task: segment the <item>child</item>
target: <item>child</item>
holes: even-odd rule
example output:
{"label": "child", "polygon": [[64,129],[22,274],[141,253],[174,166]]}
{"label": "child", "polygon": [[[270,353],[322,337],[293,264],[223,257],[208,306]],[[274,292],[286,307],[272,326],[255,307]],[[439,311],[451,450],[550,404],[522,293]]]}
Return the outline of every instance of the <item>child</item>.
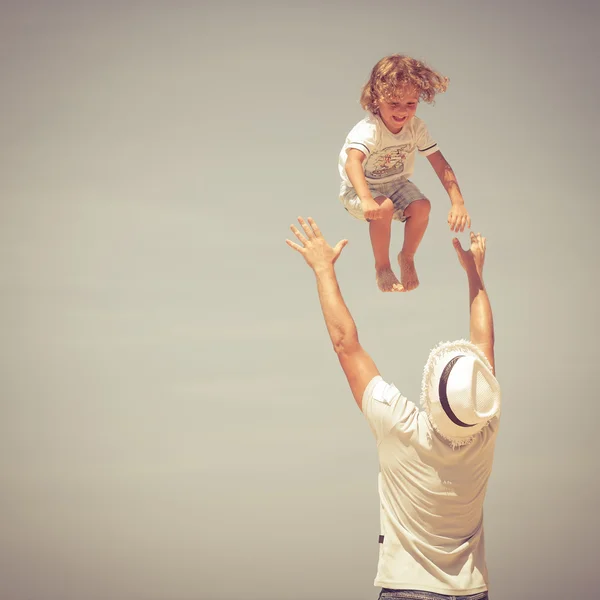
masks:
{"label": "child", "polygon": [[[430,209],[430,202],[409,179],[413,172],[416,150],[428,159],[450,197],[452,206],[447,218],[451,231],[464,231],[465,226],[470,227],[470,220],[455,175],[429,134],[425,123],[415,115],[420,99],[432,103],[436,94],[446,91],[449,80],[416,59],[401,55],[391,55],[380,60],[372,70],[370,78],[362,90],[361,105],[370,114],[352,129],[347,138],[339,157],[339,169],[342,180],[340,200],[351,215],[369,222],[369,231],[375,259],[376,281],[382,291],[409,291],[415,289],[419,283],[414,263],[414,256],[427,227]],[[391,268],[389,254],[392,218],[405,223],[404,243],[398,258],[401,276],[399,282]]]}

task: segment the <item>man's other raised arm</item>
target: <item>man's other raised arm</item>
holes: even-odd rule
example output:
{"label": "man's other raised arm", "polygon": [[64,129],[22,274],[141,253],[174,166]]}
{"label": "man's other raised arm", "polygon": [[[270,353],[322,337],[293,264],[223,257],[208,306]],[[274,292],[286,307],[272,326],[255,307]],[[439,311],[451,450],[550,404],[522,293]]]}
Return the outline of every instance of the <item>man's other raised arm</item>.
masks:
{"label": "man's other raised arm", "polygon": [[486,239],[479,234],[471,233],[471,245],[468,251],[464,251],[457,238],[452,241],[458,256],[460,264],[464,268],[467,275],[469,288],[470,328],[470,339],[486,356],[492,367],[492,370],[495,374],[494,334],[493,316],[490,301],[483,280],[483,267],[485,259]]}

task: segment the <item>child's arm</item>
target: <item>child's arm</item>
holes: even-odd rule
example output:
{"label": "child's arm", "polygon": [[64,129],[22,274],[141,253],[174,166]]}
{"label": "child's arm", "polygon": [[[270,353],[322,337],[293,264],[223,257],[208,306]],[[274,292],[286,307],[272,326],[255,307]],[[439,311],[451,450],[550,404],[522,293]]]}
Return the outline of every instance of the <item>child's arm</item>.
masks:
{"label": "child's arm", "polygon": [[448,215],[448,222],[451,230],[457,232],[464,231],[466,225],[469,229],[471,225],[470,217],[464,205],[464,201],[455,175],[451,167],[439,150],[427,156],[430,163],[448,194],[452,204],[451,208]]}
{"label": "child's arm", "polygon": [[361,202],[364,215],[366,220],[375,220],[381,218],[381,210],[379,205],[373,198],[367,183],[362,165],[366,157],[364,153],[357,149],[353,148],[349,148],[347,152],[347,157],[345,169],[349,179]]}

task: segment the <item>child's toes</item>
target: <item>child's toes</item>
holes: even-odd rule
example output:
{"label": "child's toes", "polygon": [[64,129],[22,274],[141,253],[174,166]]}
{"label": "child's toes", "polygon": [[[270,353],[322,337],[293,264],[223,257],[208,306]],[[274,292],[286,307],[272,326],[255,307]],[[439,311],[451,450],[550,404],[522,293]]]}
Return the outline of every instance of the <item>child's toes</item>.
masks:
{"label": "child's toes", "polygon": [[414,290],[419,285],[419,281],[414,264],[414,258],[411,256],[404,256],[401,252],[398,257],[401,273],[401,282],[405,290],[408,291]]}
{"label": "child's toes", "polygon": [[381,291],[386,292],[390,292],[403,291],[402,286],[400,282],[397,278],[389,266],[383,269],[376,271],[376,281],[378,286]]}

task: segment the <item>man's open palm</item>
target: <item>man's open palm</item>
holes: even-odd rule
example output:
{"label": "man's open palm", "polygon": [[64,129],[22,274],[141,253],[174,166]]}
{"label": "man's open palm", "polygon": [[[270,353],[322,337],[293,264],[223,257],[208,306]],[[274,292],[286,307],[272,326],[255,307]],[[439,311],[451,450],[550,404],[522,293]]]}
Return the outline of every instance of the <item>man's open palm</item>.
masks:
{"label": "man's open palm", "polygon": [[302,217],[298,217],[298,221],[304,232],[306,237],[293,225],[289,226],[302,245],[297,244],[287,239],[286,242],[289,246],[301,254],[307,263],[313,270],[320,267],[334,264],[340,255],[342,250],[349,241],[346,239],[339,241],[333,249],[323,237],[321,232],[314,220],[309,216],[306,223]]}

